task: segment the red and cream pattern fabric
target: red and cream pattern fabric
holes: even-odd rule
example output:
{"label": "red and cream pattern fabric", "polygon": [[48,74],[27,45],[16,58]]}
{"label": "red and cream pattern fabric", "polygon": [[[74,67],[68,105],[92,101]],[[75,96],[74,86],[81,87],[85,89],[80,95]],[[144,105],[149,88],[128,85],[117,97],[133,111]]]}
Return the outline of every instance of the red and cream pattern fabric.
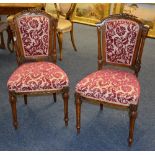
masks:
{"label": "red and cream pattern fabric", "polygon": [[48,62],[33,62],[31,63],[27,63],[22,65],[14,71],[10,78],[9,79],[7,84],[9,91],[22,92],[44,91],[55,90],[59,90],[69,85],[69,80],[65,72],[60,68],[56,65],[52,63]]}
{"label": "red and cream pattern fabric", "polygon": [[136,22],[123,19],[116,19],[118,20],[113,20],[105,22],[106,34],[105,33],[106,45],[106,62],[122,64],[128,65],[130,66],[132,62],[136,43],[137,43],[137,38],[139,31],[139,26]]}
{"label": "red and cream pattern fabric", "polygon": [[35,16],[29,15],[24,15],[26,16],[18,17],[18,25],[20,32],[21,37],[23,44],[24,55],[25,57],[42,56],[46,56],[48,55],[49,39],[49,19],[46,17],[42,15],[33,15]]}
{"label": "red and cream pattern fabric", "polygon": [[76,91],[78,94],[79,92],[81,96],[89,98],[94,99],[101,101],[108,102],[116,104],[128,106],[131,104],[138,104],[138,101],[140,93],[140,85],[135,75],[131,73],[124,71],[108,69],[104,69],[93,73],[89,75],[79,82],[76,86]]}

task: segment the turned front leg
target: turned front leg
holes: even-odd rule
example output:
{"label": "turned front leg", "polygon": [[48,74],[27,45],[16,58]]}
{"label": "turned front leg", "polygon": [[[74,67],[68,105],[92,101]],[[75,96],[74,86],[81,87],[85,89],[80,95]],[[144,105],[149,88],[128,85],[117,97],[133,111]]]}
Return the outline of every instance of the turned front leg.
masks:
{"label": "turned front leg", "polygon": [[68,88],[66,89],[65,90],[62,95],[63,95],[64,105],[64,116],[65,126],[68,126],[68,119],[69,121],[68,116],[68,105],[69,93],[69,89]]}
{"label": "turned front leg", "polygon": [[81,103],[82,103],[81,99],[80,94],[76,93],[75,96],[76,110],[76,125],[78,135],[80,132],[80,128],[81,114]]}
{"label": "turned front leg", "polygon": [[9,100],[11,105],[12,111],[13,125],[16,130],[18,127],[17,116],[16,103],[16,96],[11,94],[10,92],[9,95]]}
{"label": "turned front leg", "polygon": [[130,124],[129,131],[129,135],[128,142],[129,146],[131,146],[133,142],[133,138],[134,132],[135,121],[137,117],[137,105],[130,105],[129,110]]}

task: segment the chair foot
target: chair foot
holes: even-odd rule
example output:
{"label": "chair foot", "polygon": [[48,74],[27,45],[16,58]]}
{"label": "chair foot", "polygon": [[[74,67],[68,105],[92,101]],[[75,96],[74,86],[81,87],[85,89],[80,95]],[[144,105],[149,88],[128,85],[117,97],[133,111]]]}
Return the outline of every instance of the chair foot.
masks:
{"label": "chair foot", "polygon": [[10,93],[9,94],[9,99],[11,106],[12,111],[13,125],[16,130],[18,127],[17,115],[16,104],[16,96]]}
{"label": "chair foot", "polygon": [[103,104],[100,104],[100,110],[103,111]]}
{"label": "chair foot", "polygon": [[77,134],[81,133],[80,132],[81,116],[81,105],[82,101],[80,95],[81,94],[75,93],[75,97],[76,109],[76,122]]}
{"label": "chair foot", "polygon": [[129,128],[129,132],[128,145],[131,146],[133,142],[133,138],[134,132],[135,121],[137,117],[137,105],[130,105],[129,109],[130,123]]}
{"label": "chair foot", "polygon": [[56,93],[53,93],[53,97],[55,103],[56,101]]}
{"label": "chair foot", "polygon": [[68,116],[68,104],[69,92],[69,88],[67,87],[68,88],[64,88],[62,95],[63,96],[64,104],[64,116],[65,126],[68,126],[68,119],[69,121]]}
{"label": "chair foot", "polygon": [[18,123],[16,122],[14,122],[13,125],[15,129],[18,129]]}
{"label": "chair foot", "polygon": [[130,137],[128,140],[128,145],[130,148],[132,144],[133,142],[133,141]]}
{"label": "chair foot", "polygon": [[27,95],[24,95],[24,102],[26,106],[27,104]]}
{"label": "chair foot", "polygon": [[72,28],[70,32],[71,40],[74,50],[77,51],[77,50],[74,39],[73,28],[73,22],[72,24]]}
{"label": "chair foot", "polygon": [[68,120],[69,119],[65,120],[65,125],[67,128],[68,124]]}
{"label": "chair foot", "polygon": [[80,134],[80,128],[77,128],[77,134]]}

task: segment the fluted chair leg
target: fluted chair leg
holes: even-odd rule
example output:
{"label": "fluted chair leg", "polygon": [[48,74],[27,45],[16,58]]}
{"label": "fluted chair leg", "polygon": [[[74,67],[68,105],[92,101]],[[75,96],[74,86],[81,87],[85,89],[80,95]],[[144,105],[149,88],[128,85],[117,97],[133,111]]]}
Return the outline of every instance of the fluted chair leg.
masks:
{"label": "fluted chair leg", "polygon": [[53,93],[53,97],[55,103],[56,101],[56,93]]}
{"label": "fluted chair leg", "polygon": [[73,29],[73,25],[72,23],[72,28],[70,32],[71,40],[74,50],[77,51],[77,49],[75,45],[74,36]]}
{"label": "fluted chair leg", "polygon": [[59,46],[60,56],[59,60],[61,61],[62,59],[62,49],[63,37],[63,33],[62,32],[58,32],[58,34],[57,34]]}
{"label": "fluted chair leg", "polygon": [[9,100],[11,105],[12,111],[13,125],[16,130],[18,127],[17,116],[16,103],[16,96],[11,94],[10,92],[9,95]]}
{"label": "fluted chair leg", "polygon": [[81,133],[80,132],[81,116],[81,103],[82,103],[81,99],[80,94],[76,93],[75,95],[76,109],[76,122],[77,134]]}
{"label": "fluted chair leg", "polygon": [[132,145],[133,141],[134,130],[135,122],[137,115],[137,105],[130,105],[129,113],[130,121],[129,133],[128,144],[130,147]]}
{"label": "fluted chair leg", "polygon": [[24,102],[26,106],[27,104],[27,95],[24,95]]}
{"label": "fluted chair leg", "polygon": [[69,121],[68,116],[68,104],[69,94],[69,90],[70,89],[66,88],[63,93],[62,96],[63,96],[64,104],[64,116],[65,126],[68,126],[68,119]]}

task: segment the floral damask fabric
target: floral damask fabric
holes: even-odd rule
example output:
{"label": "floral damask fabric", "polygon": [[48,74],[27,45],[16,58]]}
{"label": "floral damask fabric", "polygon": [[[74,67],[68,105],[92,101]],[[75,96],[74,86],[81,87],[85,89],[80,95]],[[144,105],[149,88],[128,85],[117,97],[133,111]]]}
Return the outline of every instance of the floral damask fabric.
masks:
{"label": "floral damask fabric", "polygon": [[139,26],[136,22],[122,19],[116,19],[118,20],[113,20],[105,22],[106,32],[105,36],[106,42],[106,61],[111,63],[115,63],[122,64],[131,65],[133,58],[135,47],[137,41],[137,37],[139,32]]}
{"label": "floral damask fabric", "polygon": [[22,17],[24,16],[18,18],[18,25],[20,32],[21,37],[23,44],[23,48],[25,57],[38,56],[44,56],[48,55],[49,39],[49,19],[46,17],[42,15],[36,15],[32,16],[26,15],[26,16]]}
{"label": "floral damask fabric", "polygon": [[93,73],[89,75],[79,82],[76,86],[76,92],[80,93],[82,97],[83,96],[88,98],[95,99],[101,101],[108,102],[116,104],[123,105],[127,106],[131,104],[137,104],[140,93],[140,85],[135,75],[131,73],[124,71],[108,69],[104,69]]}
{"label": "floral damask fabric", "polygon": [[52,63],[48,62],[34,62],[30,63],[27,63],[22,65],[14,71],[10,78],[9,79],[7,84],[9,91],[22,92],[45,91],[54,90],[58,90],[68,86],[69,84],[69,80],[65,72],[60,68],[56,65]]}

